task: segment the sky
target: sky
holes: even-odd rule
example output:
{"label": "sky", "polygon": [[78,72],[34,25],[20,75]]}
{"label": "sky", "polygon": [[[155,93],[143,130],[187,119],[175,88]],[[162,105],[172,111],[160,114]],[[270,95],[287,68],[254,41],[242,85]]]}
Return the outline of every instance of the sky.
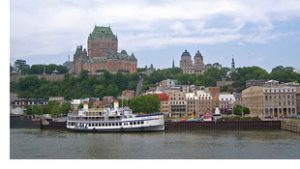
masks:
{"label": "sky", "polygon": [[193,57],[198,50],[203,54],[205,64],[218,62],[226,67],[230,67],[232,58],[235,59],[236,67],[251,66],[259,66],[269,71],[278,65],[291,66],[300,69],[300,1],[296,0],[229,0],[203,0],[199,1],[185,0],[109,0],[11,0],[10,5],[10,59],[11,65],[17,59],[24,59],[30,64],[62,64],[68,60],[69,55],[72,61],[76,46],[81,45],[86,48],[88,36],[95,26],[110,26],[113,32],[118,36],[119,50],[125,49],[129,53],[134,53],[138,60],[138,67],[152,64],[157,68],[167,68],[172,66],[173,58],[178,68],[182,52],[187,49]]}

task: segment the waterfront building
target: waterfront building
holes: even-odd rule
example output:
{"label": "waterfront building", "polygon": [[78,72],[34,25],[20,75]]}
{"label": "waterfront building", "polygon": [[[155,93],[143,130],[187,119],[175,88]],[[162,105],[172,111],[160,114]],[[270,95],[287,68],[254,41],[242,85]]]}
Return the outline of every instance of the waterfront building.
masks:
{"label": "waterfront building", "polygon": [[170,92],[168,93],[169,97],[169,111],[173,117],[182,117],[188,115],[186,113],[187,108],[186,105],[186,93],[184,92],[177,91],[175,92]]}
{"label": "waterfront building", "polygon": [[248,107],[250,110],[250,116],[258,116],[263,118],[272,117],[278,118],[285,117],[296,117],[297,113],[296,91],[296,87],[284,85],[279,85],[279,81],[271,80],[266,82],[264,86],[253,86],[246,89],[242,91],[242,105]]}
{"label": "waterfront building", "polygon": [[157,94],[156,94],[159,99],[160,103],[160,106],[159,111],[165,115],[165,116],[169,116],[170,118],[171,114],[169,114],[169,97],[167,93],[159,93]]}
{"label": "waterfront building", "polygon": [[300,115],[300,86],[297,86],[296,89],[296,98],[297,110],[297,114]]}
{"label": "waterfront building", "polygon": [[231,114],[235,104],[236,100],[234,95],[233,94],[229,94],[221,93],[219,96],[219,108],[221,113],[224,114]]}
{"label": "waterfront building", "polygon": [[103,73],[103,71],[107,71],[111,73],[123,72],[130,73],[136,72],[137,68],[137,60],[133,53],[130,55],[127,54],[126,50],[122,50],[121,52],[118,52],[118,39],[116,35],[114,35],[110,27],[95,26],[93,32],[88,36],[87,45],[88,50],[87,50],[81,46],[77,46],[73,59],[73,68],[71,72],[78,74],[83,70],[87,70],[89,73],[94,75]]}
{"label": "waterfront building", "polygon": [[219,105],[219,99],[220,91],[220,87],[207,87],[206,90],[206,92],[210,93],[212,97],[213,107],[214,108],[218,107]]}
{"label": "waterfront building", "polygon": [[187,116],[192,117],[199,117],[205,114],[206,113],[211,113],[213,109],[212,105],[212,96],[208,93],[202,90],[197,90],[197,91],[190,93],[186,93],[187,112]]}
{"label": "waterfront building", "polygon": [[194,57],[194,62],[192,61],[191,54],[186,50],[182,53],[180,63],[180,67],[183,71],[183,74],[197,74],[195,75],[203,74],[206,69],[205,64],[204,66],[203,58],[202,54],[198,51],[196,53]]}

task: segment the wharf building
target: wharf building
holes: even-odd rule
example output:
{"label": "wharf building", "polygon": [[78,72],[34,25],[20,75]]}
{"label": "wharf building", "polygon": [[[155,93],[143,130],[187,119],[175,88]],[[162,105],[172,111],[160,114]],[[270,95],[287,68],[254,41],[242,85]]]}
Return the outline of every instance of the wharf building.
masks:
{"label": "wharf building", "polygon": [[[168,103],[168,107],[169,117],[199,117],[204,114],[213,112],[213,98],[211,94],[204,90],[200,90],[194,89],[196,90],[182,91],[178,90],[168,91],[166,93],[169,97]],[[163,105],[167,106],[166,103]]]}
{"label": "wharf building", "polygon": [[136,72],[137,68],[137,60],[133,53],[130,55],[124,50],[118,53],[118,39],[116,35],[114,35],[110,27],[95,26],[93,32],[89,34],[87,42],[87,50],[81,46],[78,46],[73,57],[73,69],[70,71],[78,75],[82,70],[87,70],[89,74],[95,75],[100,74],[104,71],[107,71],[111,73],[123,72],[130,73]]}
{"label": "wharf building", "polygon": [[205,65],[203,61],[203,57],[201,53],[198,50],[196,53],[193,59],[195,60],[193,61],[190,53],[186,50],[182,53],[180,63],[180,67],[183,71],[183,74],[194,74],[199,75],[204,73],[206,69]]}
{"label": "wharf building", "polygon": [[285,85],[280,85],[278,81],[272,80],[266,82],[264,86],[253,86],[246,89],[242,91],[242,105],[248,107],[250,110],[250,116],[258,116],[262,118],[274,118],[293,117],[297,117],[297,97],[296,99],[297,91],[297,87]]}

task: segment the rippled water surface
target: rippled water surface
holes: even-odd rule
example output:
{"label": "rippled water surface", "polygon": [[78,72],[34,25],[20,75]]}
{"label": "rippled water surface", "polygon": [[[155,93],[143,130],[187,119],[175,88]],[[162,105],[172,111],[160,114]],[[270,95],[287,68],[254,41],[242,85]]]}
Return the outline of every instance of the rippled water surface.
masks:
{"label": "rippled water surface", "polygon": [[20,129],[10,129],[10,158],[13,159],[246,159],[300,159],[300,134],[284,131],[188,131],[166,132],[136,133],[80,133],[61,130]]}

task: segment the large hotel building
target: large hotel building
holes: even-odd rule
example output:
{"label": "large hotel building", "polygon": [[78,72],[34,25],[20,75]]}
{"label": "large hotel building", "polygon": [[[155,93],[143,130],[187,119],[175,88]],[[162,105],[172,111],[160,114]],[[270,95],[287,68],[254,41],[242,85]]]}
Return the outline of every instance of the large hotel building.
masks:
{"label": "large hotel building", "polygon": [[105,70],[112,73],[122,72],[126,72],[131,73],[136,72],[137,68],[137,60],[134,55],[135,54],[128,55],[125,49],[118,53],[118,39],[116,35],[114,35],[110,27],[95,26],[93,32],[88,36],[87,45],[87,50],[82,48],[82,46],[78,46],[75,52],[73,60],[73,68],[71,71],[76,74],[78,74],[83,70],[87,70],[91,74],[100,74]]}

